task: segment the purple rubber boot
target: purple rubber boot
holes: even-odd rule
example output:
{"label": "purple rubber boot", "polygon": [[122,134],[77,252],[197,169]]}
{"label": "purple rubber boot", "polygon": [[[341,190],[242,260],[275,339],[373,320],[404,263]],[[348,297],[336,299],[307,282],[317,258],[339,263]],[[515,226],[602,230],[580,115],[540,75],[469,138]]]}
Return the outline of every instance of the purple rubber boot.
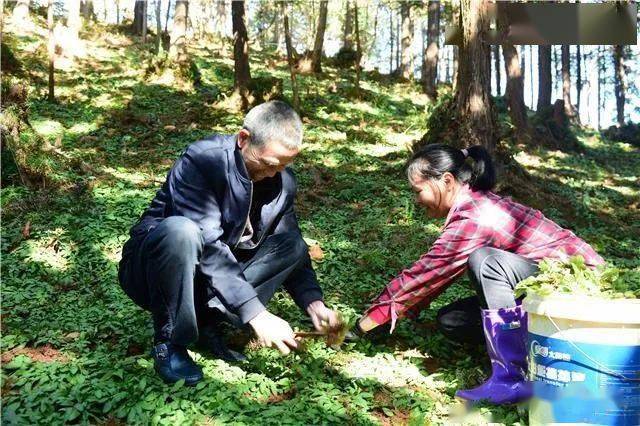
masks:
{"label": "purple rubber boot", "polygon": [[521,305],[516,307],[493,310],[482,310],[482,318],[488,354],[491,360],[492,372],[491,377],[483,384],[473,389],[456,391],[456,396],[474,402],[485,401],[494,404],[509,404],[523,401],[531,396],[531,383],[525,380],[527,368],[526,354],[527,322],[526,313],[522,311]]}

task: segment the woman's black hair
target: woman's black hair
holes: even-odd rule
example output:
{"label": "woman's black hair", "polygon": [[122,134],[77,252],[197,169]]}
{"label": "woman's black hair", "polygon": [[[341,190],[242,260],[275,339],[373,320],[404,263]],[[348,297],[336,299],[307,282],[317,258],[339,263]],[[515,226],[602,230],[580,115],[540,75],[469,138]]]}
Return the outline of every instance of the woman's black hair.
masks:
{"label": "woman's black hair", "polygon": [[[496,185],[496,176],[492,158],[488,151],[480,145],[473,146],[462,150],[443,144],[429,144],[414,153],[407,163],[407,175],[410,180],[418,175],[424,179],[438,179],[446,172],[450,173],[461,183],[468,183],[472,189],[483,190],[490,190]],[[468,156],[472,161],[467,161]]]}

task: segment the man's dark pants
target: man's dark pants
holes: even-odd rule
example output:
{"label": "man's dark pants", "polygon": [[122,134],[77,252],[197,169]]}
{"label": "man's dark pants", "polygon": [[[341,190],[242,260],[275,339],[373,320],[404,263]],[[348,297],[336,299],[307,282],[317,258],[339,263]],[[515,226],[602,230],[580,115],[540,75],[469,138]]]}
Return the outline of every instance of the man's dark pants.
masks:
{"label": "man's dark pants", "polygon": [[517,306],[513,291],[517,283],[534,274],[538,271],[537,263],[516,254],[490,247],[485,247],[476,250],[470,256],[468,262],[468,270],[470,278],[476,291],[476,296],[461,299],[440,309],[437,316],[438,327],[445,336],[452,340],[463,343],[479,344],[484,343],[484,335],[481,320],[481,309],[497,309]]}
{"label": "man's dark pants", "polygon": [[[200,229],[192,220],[181,216],[173,216],[163,220],[140,241],[134,247],[128,260],[121,265],[120,280],[123,289],[138,305],[152,313],[156,342],[169,342],[184,346],[197,341],[199,326],[210,324],[211,320],[223,318],[236,326],[242,325],[238,316],[226,309],[198,269],[199,260],[204,244]],[[255,289],[259,299],[265,306],[277,290],[300,264],[308,248],[299,233],[292,232],[267,236],[258,248],[253,250],[238,250],[235,254],[246,279]]]}

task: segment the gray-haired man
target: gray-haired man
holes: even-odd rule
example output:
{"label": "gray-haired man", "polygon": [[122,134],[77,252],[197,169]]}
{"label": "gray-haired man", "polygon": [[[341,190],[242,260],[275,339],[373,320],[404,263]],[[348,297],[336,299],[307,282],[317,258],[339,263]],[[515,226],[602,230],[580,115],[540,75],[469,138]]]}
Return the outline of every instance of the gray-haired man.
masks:
{"label": "gray-haired man", "polygon": [[195,342],[222,359],[236,361],[245,358],[224,345],[219,332],[220,321],[225,321],[238,326],[249,323],[262,345],[277,347],[284,355],[297,346],[292,329],[287,322],[267,311],[264,307],[282,284],[300,307],[308,313],[317,329],[334,326],[337,321],[336,314],[325,306],[293,208],[296,186],[292,171],[286,167],[299,152],[302,139],[302,123],[293,109],[283,102],[273,101],[256,106],[246,116],[241,130],[235,135],[215,135],[190,145],[173,165],[164,184],[138,222],[132,228],[120,262],[119,279],[123,289],[135,303],[152,313],[155,333],[153,353],[156,371],[167,383],[184,379],[186,384],[193,384],[202,379],[202,372],[187,353],[186,346]]}

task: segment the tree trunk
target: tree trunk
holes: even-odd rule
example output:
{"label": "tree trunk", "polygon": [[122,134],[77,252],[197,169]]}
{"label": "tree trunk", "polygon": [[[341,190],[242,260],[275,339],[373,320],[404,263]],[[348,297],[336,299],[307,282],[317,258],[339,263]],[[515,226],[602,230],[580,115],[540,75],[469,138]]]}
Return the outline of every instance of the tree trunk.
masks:
{"label": "tree trunk", "polygon": [[458,122],[460,126],[459,131],[459,137],[465,146],[480,144],[491,152],[495,149],[495,127],[490,94],[490,80],[489,47],[485,41],[489,26],[488,5],[485,0],[460,0],[460,13],[462,25],[462,29],[456,90]]}
{"label": "tree trunk", "polygon": [[493,45],[494,63],[495,84],[496,86],[496,96],[502,96],[501,83],[501,72],[500,65],[501,67],[500,54],[500,45]]}
{"label": "tree trunk", "polygon": [[511,44],[503,44],[502,47],[504,58],[507,81],[506,96],[508,104],[510,117],[512,122],[516,129],[516,135],[519,141],[522,141],[522,137],[528,132],[528,122],[526,112],[526,107],[524,101],[524,86],[523,71],[518,56],[518,50]]}
{"label": "tree trunk", "polygon": [[163,49],[162,44],[162,25],[161,18],[162,0],[156,0],[156,7],[155,11],[156,19],[156,54],[159,55],[161,54]]}
{"label": "tree trunk", "polygon": [[143,1],[143,10],[142,15],[143,13],[142,28],[142,42],[146,44],[147,32],[147,0]]}
{"label": "tree trunk", "polygon": [[406,79],[413,79],[413,73],[412,64],[413,60],[411,48],[412,45],[414,28],[413,21],[411,17],[411,3],[407,1],[403,1],[400,6],[402,35],[401,42],[401,76]]}
{"label": "tree trunk", "polygon": [[116,0],[116,21],[117,25],[120,25],[120,0]]}
{"label": "tree trunk", "polygon": [[175,7],[172,31],[171,33],[170,40],[169,56],[174,60],[180,62],[187,60],[186,41],[186,37],[188,21],[188,0],[176,0]]}
{"label": "tree trunk", "polygon": [[145,25],[146,19],[145,8],[146,0],[136,0],[134,7],[134,19],[132,25],[133,34],[139,36],[143,35],[143,29]]}
{"label": "tree trunk", "polygon": [[602,91],[602,76],[605,70],[604,67],[604,62],[602,58],[602,46],[598,46],[597,55],[597,64],[598,68],[597,81],[597,125],[598,129],[601,129],[601,123]]}
{"label": "tree trunk", "polygon": [[617,122],[618,126],[623,126],[625,123],[625,115],[624,111],[625,107],[627,86],[625,66],[624,62],[626,58],[625,46],[621,45],[615,45],[613,51],[613,57],[615,77],[614,80],[614,89],[616,101]]}
{"label": "tree trunk", "polygon": [[[292,87],[293,97],[293,107],[299,114],[300,110],[300,104],[295,69],[295,61],[294,57],[289,25],[289,6],[287,2],[282,2],[281,4],[284,17],[284,21],[285,43]],[[234,32],[235,34],[236,22],[236,14],[234,9],[233,15],[234,23]],[[247,54],[247,74],[248,72],[248,56]],[[236,70],[238,62],[236,53]],[[232,3],[232,8],[235,8],[235,3]],[[244,22],[241,23],[244,27]],[[244,8],[242,12],[244,14]],[[236,76],[236,82],[238,79]],[[238,46],[236,42],[236,47]]]}
{"label": "tree trunk", "polygon": [[427,45],[424,51],[423,70],[423,88],[425,93],[432,102],[437,98],[437,72],[439,48],[439,41],[440,27],[439,23],[440,17],[440,5],[439,1],[430,0],[428,4],[428,18],[427,41]]}
{"label": "tree trunk", "polygon": [[323,72],[321,67],[324,36],[326,28],[328,9],[328,0],[320,0],[319,16],[317,23],[314,43],[312,57],[312,72],[319,73]]}
{"label": "tree trunk", "polygon": [[242,95],[246,94],[251,77],[250,73],[249,58],[249,43],[247,31],[245,23],[245,8],[244,1],[232,1],[232,19],[234,42],[234,86]]}
{"label": "tree trunk", "polygon": [[553,57],[554,73],[555,75],[553,80],[554,82],[554,88],[556,96],[560,90],[560,83],[562,79],[562,76],[560,62],[558,54],[558,46],[552,46],[553,52]]}
{"label": "tree trunk", "polygon": [[55,53],[54,24],[54,17],[53,4],[54,0],[48,0],[47,11],[48,39],[48,58],[49,62],[48,77],[48,98],[49,102],[55,102],[55,86],[54,75]]}
{"label": "tree trunk", "polygon": [[401,16],[397,16],[396,23],[396,43],[395,66],[395,70],[398,71],[400,70],[400,52],[402,36],[401,29],[402,18]]}
{"label": "tree trunk", "polygon": [[538,45],[538,90],[537,111],[542,111],[551,106],[552,88],[551,61],[551,46],[547,45]]}
{"label": "tree trunk", "polygon": [[354,19],[355,27],[356,49],[356,59],[355,63],[356,71],[356,87],[358,99],[362,98],[361,97],[360,89],[361,67],[360,63],[361,61],[362,51],[360,42],[359,19],[358,5],[356,0],[354,3]]}
{"label": "tree trunk", "polygon": [[67,3],[68,7],[68,12],[67,25],[69,29],[71,35],[74,39],[78,39],[79,31],[82,25],[82,22],[80,16],[80,0],[71,0]]}
{"label": "tree trunk", "polygon": [[531,109],[533,109],[534,103],[534,96],[533,75],[533,46],[529,45],[529,72],[530,100],[530,105]]}
{"label": "tree trunk", "polygon": [[389,6],[389,29],[390,33],[389,44],[390,44],[389,49],[390,54],[389,57],[389,74],[393,74],[393,69],[394,47],[394,32],[393,15],[393,11],[391,6]]}
{"label": "tree trunk", "polygon": [[561,55],[562,67],[562,90],[565,114],[570,118],[575,118],[576,116],[575,110],[571,101],[571,92],[570,60],[570,56],[569,45],[562,45]]}
{"label": "tree trunk", "polygon": [[30,0],[17,0],[16,4],[12,12],[12,21],[15,23],[19,23],[29,19],[29,8]]}
{"label": "tree trunk", "polygon": [[351,0],[346,0],[346,8],[344,24],[343,29],[343,44],[342,48],[345,50],[353,50],[353,40],[352,17],[352,13]]}
{"label": "tree trunk", "polygon": [[581,51],[581,46],[576,44],[576,85],[577,97],[576,102],[577,100],[576,107],[578,116],[580,111],[581,97],[581,93],[583,84],[582,82]]}
{"label": "tree trunk", "polygon": [[168,23],[170,16],[171,4],[171,0],[168,0],[167,10],[165,20],[164,32],[167,33],[168,31]]}

